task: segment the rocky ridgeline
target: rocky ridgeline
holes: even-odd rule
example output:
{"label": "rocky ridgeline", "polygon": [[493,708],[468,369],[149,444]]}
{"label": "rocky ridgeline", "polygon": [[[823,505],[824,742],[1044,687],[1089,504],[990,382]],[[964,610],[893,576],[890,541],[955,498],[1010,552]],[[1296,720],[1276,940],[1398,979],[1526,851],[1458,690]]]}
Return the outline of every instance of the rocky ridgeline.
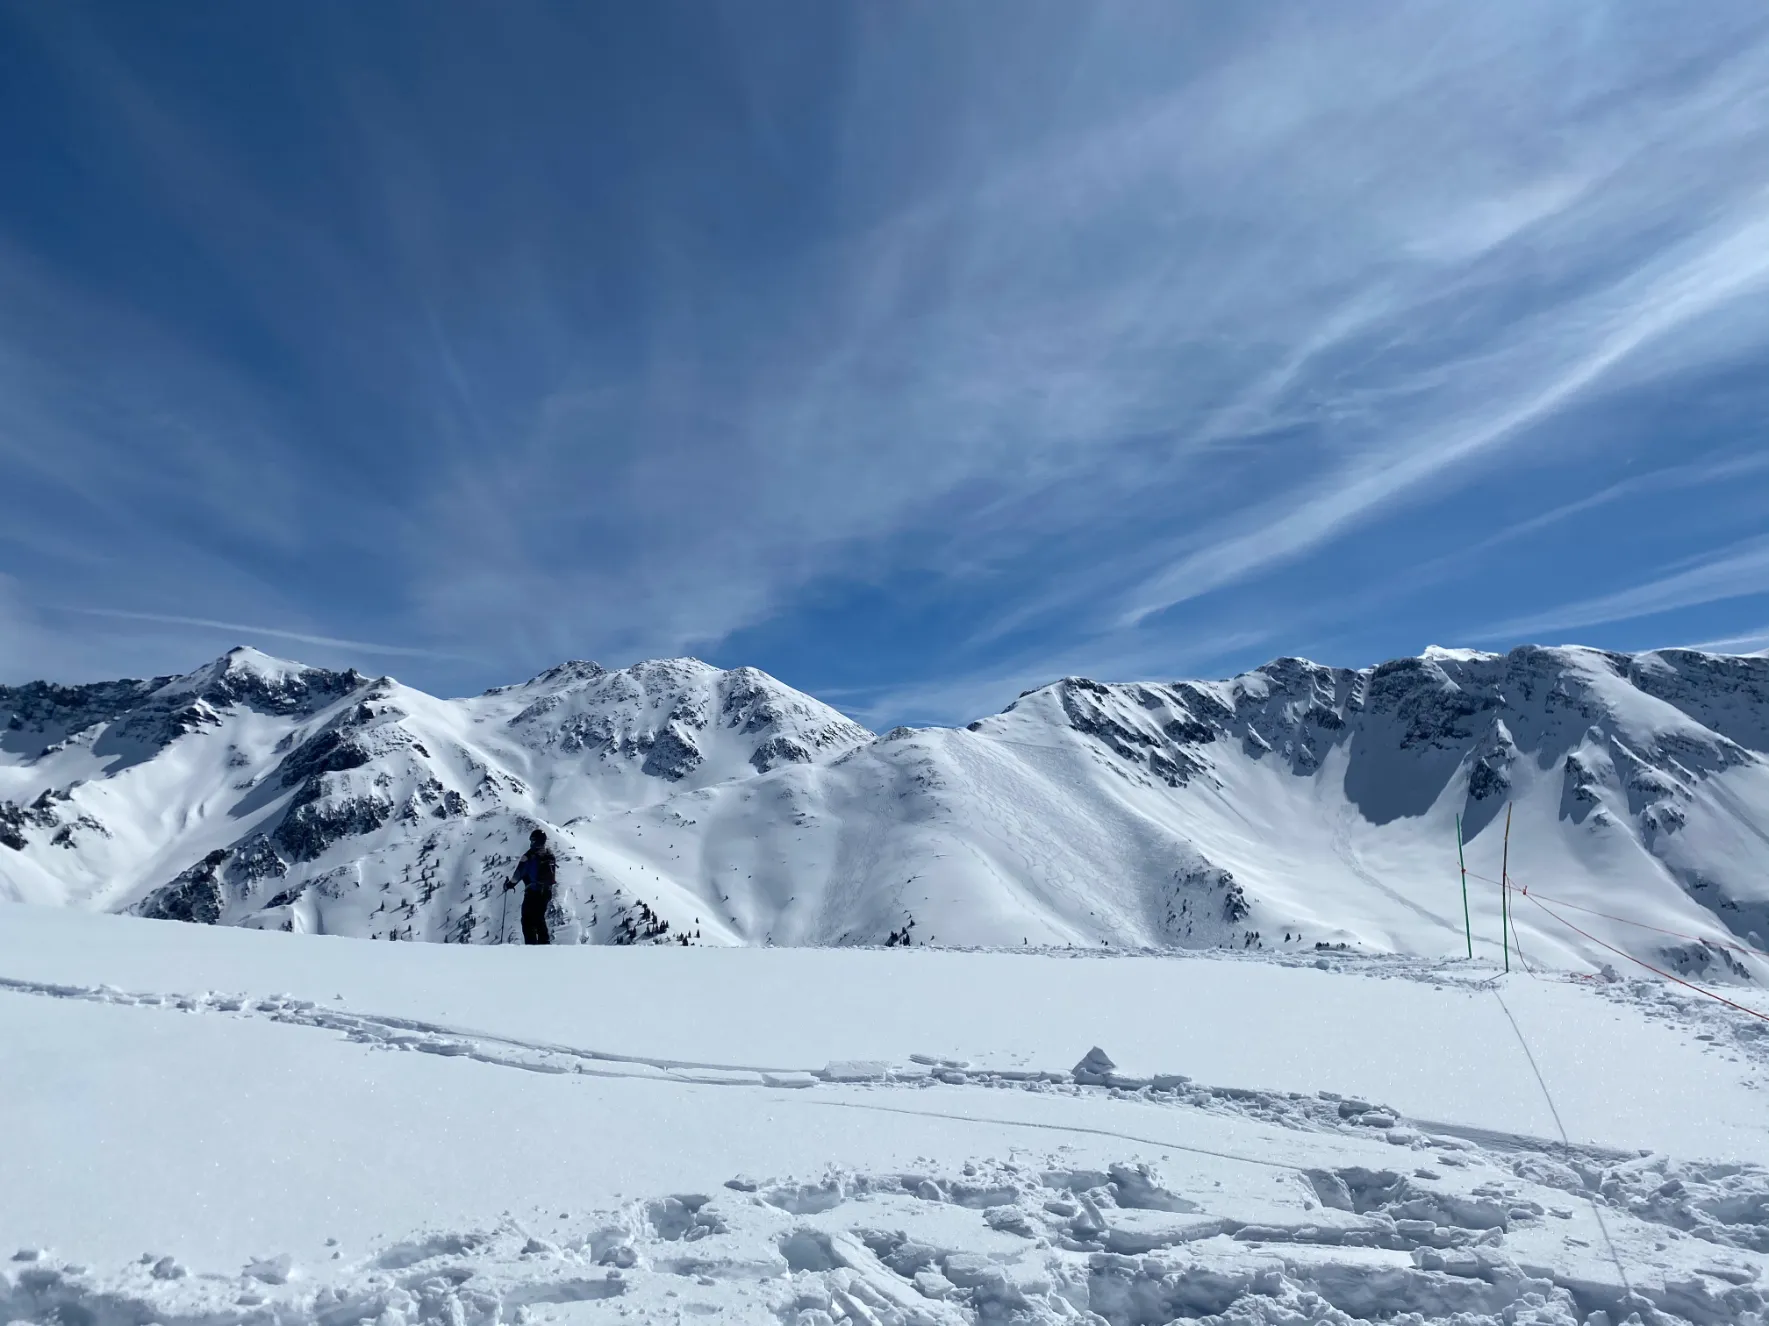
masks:
{"label": "rocky ridgeline", "polygon": [[750,667],[720,672],[691,659],[647,661],[619,671],[606,670],[593,663],[571,662],[544,673],[527,687],[542,692],[510,721],[535,748],[567,755],[589,752],[602,758],[637,762],[643,774],[679,783],[704,764],[703,738],[713,728],[756,739],[747,762],[755,772],[841,753],[870,739],[869,731]]}
{"label": "rocky ridgeline", "polygon": [[[239,649],[186,676],[67,687],[41,682],[0,690],[0,750],[29,794],[0,798],[0,844],[53,878],[128,874],[127,843],[161,844],[170,810],[123,822],[123,789],[148,786],[187,823],[223,827],[160,873],[100,902],[148,916],[304,930],[338,925],[375,937],[484,942],[508,931],[501,886],[533,825],[548,827],[578,889],[554,918],[572,940],[680,942],[701,933],[696,909],[731,909],[737,880],[757,890],[749,922],[759,940],[774,930],[754,906],[793,908],[811,870],[834,882],[848,912],[823,911],[823,943],[961,942],[915,899],[874,907],[843,874],[876,859],[883,834],[974,823],[1000,796],[980,794],[940,730],[898,729],[881,738],[754,668],[722,671],[692,659],[655,660],[616,670],[577,660],[471,699],[440,702],[388,679],[309,668]],[[1328,777],[1361,821],[1380,827],[1425,814],[1451,794],[1470,840],[1502,814],[1523,772],[1558,771],[1560,821],[1572,828],[1623,830],[1739,938],[1769,935],[1769,900],[1710,865],[1691,829],[1692,808],[1708,779],[1762,762],[1769,749],[1769,659],[1672,650],[1639,655],[1527,647],[1502,655],[1442,650],[1352,671],[1285,657],[1227,681],[1110,684],[1073,676],[1032,691],[967,732],[1013,748],[1080,739],[1115,776],[1182,807],[1202,790],[1217,796],[1249,764],[1303,780]],[[758,841],[776,833],[811,853],[775,886],[754,873],[670,876],[706,900],[671,909],[644,882],[664,878],[649,864],[618,871],[575,828],[668,804],[650,830],[665,837],[666,864],[695,859],[699,795],[737,786],[774,816],[722,830],[722,841]],[[1257,885],[1172,834],[1149,842],[1169,863],[1150,873],[1141,912],[1159,943],[1256,947],[1293,931],[1259,902]],[[865,809],[831,813],[812,786],[786,775],[820,763],[847,770]],[[1700,946],[1660,955],[1693,971],[1731,960]],[[875,819],[851,844],[818,856],[820,836]],[[215,789],[184,797],[204,769]]]}
{"label": "rocky ridgeline", "polygon": [[[1701,785],[1720,772],[1762,762],[1769,749],[1769,658],[1668,650],[1634,656],[1593,650],[1523,647],[1502,655],[1442,650],[1352,671],[1285,657],[1229,681],[1109,684],[1074,676],[1024,694],[1001,715],[969,724],[972,732],[1007,736],[1021,719],[1067,727],[1098,745],[1134,779],[1179,790],[1199,780],[1220,788],[1219,771],[1234,760],[1273,762],[1297,777],[1313,777],[1336,755],[1346,795],[1363,819],[1378,826],[1425,813],[1459,780],[1463,829],[1471,839],[1504,812],[1522,762],[1561,773],[1560,818],[1573,826],[1614,824],[1602,792],[1613,788],[1644,848],[1659,858],[1682,887],[1740,938],[1758,944],[1769,935],[1769,901],[1709,875],[1697,845],[1677,842]],[[1175,882],[1168,918],[1190,942],[1202,905],[1195,883],[1212,872],[1197,868]],[[1685,969],[1744,973],[1725,951],[1698,945],[1665,948],[1660,956]],[[1245,911],[1241,890],[1225,891],[1221,921]]]}
{"label": "rocky ridgeline", "polygon": [[119,766],[155,756],[182,736],[219,724],[221,711],[238,706],[281,717],[307,716],[367,683],[362,674],[286,665],[270,670],[255,665],[253,651],[237,649],[190,675],[66,686],[40,681],[13,688],[0,686],[0,714],[5,714],[0,750],[29,757],[52,755],[68,741],[102,728],[92,751]]}
{"label": "rocky ridgeline", "polygon": [[[1378,825],[1427,810],[1457,775],[1466,773],[1465,831],[1471,838],[1501,812],[1512,789],[1514,767],[1524,758],[1562,771],[1564,816],[1574,823],[1607,816],[1596,790],[1608,781],[1620,787],[1648,848],[1686,826],[1686,806],[1699,783],[1717,772],[1760,761],[1769,749],[1769,658],[1671,650],[1642,655],[1523,647],[1501,656],[1441,650],[1360,670],[1336,669],[1293,658],[1280,659],[1226,683],[1106,684],[1074,676],[1021,696],[1005,713],[1031,705],[1056,706],[1067,725],[1172,788],[1212,774],[1214,750],[1227,747],[1254,761],[1277,760],[1299,777],[1314,775],[1332,749],[1344,748],[1346,792],[1365,818]],[[1671,867],[1739,932],[1769,936],[1769,905],[1729,895],[1700,871]],[[1664,703],[1688,722],[1641,731],[1628,700],[1632,691]],[[971,723],[972,731],[991,732],[1000,719]]]}
{"label": "rocky ridgeline", "polygon": [[[519,769],[542,767],[550,779],[628,779],[666,789],[838,756],[872,739],[865,729],[753,668],[725,672],[690,659],[652,661],[616,671],[578,660],[550,669],[528,683],[441,705],[384,678],[302,667],[240,649],[187,676],[67,688],[44,683],[0,690],[7,754],[24,767],[52,768],[57,756],[84,759],[86,776],[44,789],[28,801],[0,800],[0,845],[60,866],[55,848],[76,848],[82,835],[111,835],[103,820],[81,808],[102,781],[172,765],[167,752],[181,740],[225,747],[230,779],[220,800],[240,831],[232,841],[194,854],[190,864],[125,903],[129,911],[151,918],[313,929],[314,904],[418,881],[419,897],[397,904],[380,898],[358,926],[377,937],[484,941],[505,917],[500,888],[530,827],[554,824]],[[678,942],[694,933],[657,914],[648,901],[611,884],[594,903],[595,878],[565,835],[556,842],[563,860],[588,880],[584,914],[555,917],[575,936],[618,942]],[[279,735],[261,749],[244,749],[238,730],[248,715]],[[408,704],[454,710],[449,723],[414,719]]]}
{"label": "rocky ridgeline", "polygon": [[[1568,669],[1567,651],[1524,647],[1503,655],[1457,656],[1446,651],[1358,670],[1331,668],[1294,658],[1279,659],[1229,682],[1108,684],[1074,676],[1022,695],[1006,712],[1052,697],[1069,725],[1177,787],[1208,770],[1199,749],[1220,741],[1233,743],[1251,759],[1277,758],[1298,775],[1312,775],[1332,747],[1346,746],[1354,767],[1407,751],[1415,760],[1452,771],[1472,754],[1480,770],[1470,782],[1470,808],[1508,789],[1507,767],[1521,754],[1564,761],[1593,737],[1608,744],[1648,803],[1671,793],[1671,785],[1749,761],[1769,749],[1769,657],[1722,657],[1680,650],[1639,657],[1582,650],[1590,669]],[[1672,706],[1691,720],[1691,731],[1655,734],[1651,747],[1636,750],[1619,726],[1613,690],[1604,680],[1630,687]],[[1368,805],[1374,817],[1407,812],[1406,805]],[[1442,788],[1441,782],[1415,792],[1430,802]],[[979,720],[969,729],[989,733],[996,720]]]}

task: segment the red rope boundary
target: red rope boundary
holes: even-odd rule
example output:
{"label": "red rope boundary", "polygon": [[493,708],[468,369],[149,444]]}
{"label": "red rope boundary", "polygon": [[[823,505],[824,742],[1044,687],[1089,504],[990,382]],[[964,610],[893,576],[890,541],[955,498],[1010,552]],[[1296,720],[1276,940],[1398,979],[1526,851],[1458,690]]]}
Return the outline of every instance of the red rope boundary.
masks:
{"label": "red rope boundary", "polygon": [[[1618,916],[1549,896],[1537,894],[1514,880],[1510,886],[1513,890],[1533,899],[1539,898],[1555,905],[1653,932],[1711,946],[1728,948],[1769,962],[1769,953],[1736,941],[1711,938],[1673,931],[1624,917]],[[1501,882],[1469,870],[1470,877],[1495,885]]]}
{"label": "red rope boundary", "polygon": [[1763,1021],[1769,1022],[1769,1015],[1731,1000],[1666,971],[1597,938],[1557,914],[1540,899],[1524,890],[1518,890],[1538,907],[1560,923],[1595,944],[1666,979]]}

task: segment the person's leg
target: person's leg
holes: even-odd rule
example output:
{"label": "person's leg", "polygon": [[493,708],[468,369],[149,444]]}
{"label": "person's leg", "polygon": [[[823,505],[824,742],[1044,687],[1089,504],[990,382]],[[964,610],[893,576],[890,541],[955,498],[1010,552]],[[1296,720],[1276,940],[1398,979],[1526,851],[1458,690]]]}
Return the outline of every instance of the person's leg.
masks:
{"label": "person's leg", "polygon": [[552,898],[551,889],[537,896],[536,919],[537,943],[545,945],[550,943],[550,932],[547,918]]}
{"label": "person's leg", "polygon": [[524,892],[521,910],[521,921],[524,944],[534,944],[540,942],[536,935],[536,922],[535,895],[531,892]]}

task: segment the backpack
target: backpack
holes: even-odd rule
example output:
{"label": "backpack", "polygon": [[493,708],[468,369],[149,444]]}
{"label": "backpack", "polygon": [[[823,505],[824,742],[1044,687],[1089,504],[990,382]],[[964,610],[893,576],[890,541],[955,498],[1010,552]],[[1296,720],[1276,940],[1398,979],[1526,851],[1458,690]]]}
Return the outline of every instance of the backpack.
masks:
{"label": "backpack", "polygon": [[543,848],[538,851],[530,849],[519,862],[515,874],[528,891],[552,890],[556,882],[556,860],[550,849]]}

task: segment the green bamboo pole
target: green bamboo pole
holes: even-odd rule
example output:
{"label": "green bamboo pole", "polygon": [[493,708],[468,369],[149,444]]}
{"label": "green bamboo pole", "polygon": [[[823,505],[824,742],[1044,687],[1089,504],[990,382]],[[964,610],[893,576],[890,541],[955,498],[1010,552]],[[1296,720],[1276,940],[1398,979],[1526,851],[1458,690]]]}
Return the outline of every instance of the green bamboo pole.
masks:
{"label": "green bamboo pole", "polygon": [[1503,846],[1501,880],[1502,929],[1504,942],[1505,964],[1504,970],[1508,973],[1509,967],[1510,929],[1508,899],[1509,888],[1508,879],[1508,847],[1512,808],[1508,802]]}
{"label": "green bamboo pole", "polygon": [[1467,891],[1467,874],[1466,870],[1461,816],[1457,814],[1456,825],[1458,848],[1458,858],[1461,875],[1462,896],[1464,904],[1465,926],[1468,958],[1472,958],[1471,924]]}

